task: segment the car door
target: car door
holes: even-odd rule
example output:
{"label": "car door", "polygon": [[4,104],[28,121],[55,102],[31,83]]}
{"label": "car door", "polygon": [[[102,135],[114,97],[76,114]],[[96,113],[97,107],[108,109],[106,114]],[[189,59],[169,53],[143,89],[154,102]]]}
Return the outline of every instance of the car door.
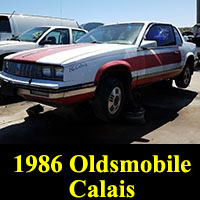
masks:
{"label": "car door", "polygon": [[166,55],[163,56],[163,79],[166,79],[173,78],[179,74],[180,73],[182,62],[181,64],[182,59],[182,55],[183,47],[182,48],[183,43],[177,38],[177,32],[175,35],[175,30],[173,26],[169,25],[167,25],[164,27],[166,30],[166,31],[169,35],[167,38],[165,48],[166,46]]}
{"label": "car door", "polygon": [[145,84],[160,81],[169,77],[171,77],[171,73],[172,73],[177,70],[179,63],[180,65],[181,59],[181,54],[176,44],[175,34],[174,33],[173,28],[171,25],[159,24],[155,24],[150,27],[145,36],[145,40],[156,41],[157,41],[157,48],[149,49],[144,50],[145,62],[145,72],[142,78],[139,82],[141,84]]}
{"label": "car door", "polygon": [[186,51],[183,45],[183,40],[180,34],[181,34],[180,31],[177,30],[177,28],[173,27],[176,40],[176,46],[177,46],[179,53],[180,51],[181,57],[181,61],[182,62],[178,63],[177,73],[179,74],[182,70],[184,66],[185,62],[184,64],[185,59],[184,54],[185,56],[187,52]]}

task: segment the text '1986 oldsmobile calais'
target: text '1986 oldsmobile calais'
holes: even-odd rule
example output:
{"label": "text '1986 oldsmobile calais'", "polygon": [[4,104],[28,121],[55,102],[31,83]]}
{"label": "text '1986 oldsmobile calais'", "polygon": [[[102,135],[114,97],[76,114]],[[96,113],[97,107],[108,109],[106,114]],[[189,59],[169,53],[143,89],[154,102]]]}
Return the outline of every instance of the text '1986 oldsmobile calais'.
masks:
{"label": "text '1986 oldsmobile calais'", "polygon": [[91,100],[96,116],[105,121],[110,121],[120,116],[128,94],[131,89],[140,87],[155,82],[174,79],[178,87],[185,88],[189,86],[194,69],[194,63],[196,56],[196,47],[194,44],[185,42],[181,34],[177,28],[170,24],[146,22],[133,22],[131,23],[123,23],[104,26],[98,28],[83,36],[75,45],[64,45],[22,52],[6,57],[3,66],[3,70],[0,74],[0,78],[2,87],[2,93],[12,93],[14,92],[28,100],[39,102],[50,105],[69,105]]}

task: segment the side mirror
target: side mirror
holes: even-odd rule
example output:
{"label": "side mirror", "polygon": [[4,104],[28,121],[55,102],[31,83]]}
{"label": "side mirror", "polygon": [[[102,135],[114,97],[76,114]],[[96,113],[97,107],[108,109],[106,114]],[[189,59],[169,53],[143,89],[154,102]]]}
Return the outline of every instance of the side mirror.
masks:
{"label": "side mirror", "polygon": [[157,48],[158,47],[157,42],[158,41],[150,40],[143,40],[142,45],[141,43],[141,48],[144,49],[150,49]]}

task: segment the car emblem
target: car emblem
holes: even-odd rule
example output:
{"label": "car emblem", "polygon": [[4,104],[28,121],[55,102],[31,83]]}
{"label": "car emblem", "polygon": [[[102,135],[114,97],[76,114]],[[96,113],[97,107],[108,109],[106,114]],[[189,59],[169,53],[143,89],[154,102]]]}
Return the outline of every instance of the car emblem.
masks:
{"label": "car emblem", "polygon": [[88,66],[87,63],[83,63],[76,65],[72,65],[69,69],[69,71],[70,73],[80,69]]}

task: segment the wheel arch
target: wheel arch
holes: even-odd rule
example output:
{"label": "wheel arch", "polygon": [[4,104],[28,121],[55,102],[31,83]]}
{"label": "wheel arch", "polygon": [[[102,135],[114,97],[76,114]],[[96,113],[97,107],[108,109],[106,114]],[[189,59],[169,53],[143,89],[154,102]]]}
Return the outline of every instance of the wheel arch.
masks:
{"label": "wheel arch", "polygon": [[193,53],[188,53],[186,56],[186,57],[185,61],[184,66],[189,65],[192,71],[193,74],[195,62],[195,57]]}
{"label": "wheel arch", "polygon": [[95,84],[97,85],[97,89],[103,79],[109,76],[116,77],[120,79],[123,83],[124,84],[131,84],[132,79],[131,72],[131,65],[125,61],[114,61],[116,62],[111,62],[104,65],[99,69],[96,75],[95,80]]}

